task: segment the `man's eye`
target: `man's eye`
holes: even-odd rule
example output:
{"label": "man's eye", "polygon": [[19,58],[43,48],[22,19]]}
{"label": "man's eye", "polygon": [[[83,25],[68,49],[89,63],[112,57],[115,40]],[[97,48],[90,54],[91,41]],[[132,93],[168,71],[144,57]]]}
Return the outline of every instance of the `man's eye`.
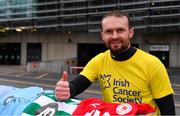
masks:
{"label": "man's eye", "polygon": [[122,30],[124,29],[118,29],[115,31],[120,32],[124,31]]}
{"label": "man's eye", "polygon": [[111,30],[107,30],[106,33],[109,34],[113,32]]}

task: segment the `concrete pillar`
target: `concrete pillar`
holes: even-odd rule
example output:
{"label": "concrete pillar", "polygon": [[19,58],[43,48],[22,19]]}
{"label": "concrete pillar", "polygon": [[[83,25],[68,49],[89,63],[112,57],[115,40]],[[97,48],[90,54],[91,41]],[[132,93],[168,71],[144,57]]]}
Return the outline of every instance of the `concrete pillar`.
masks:
{"label": "concrete pillar", "polygon": [[48,43],[42,43],[42,61],[47,61],[48,59]]}
{"label": "concrete pillar", "polygon": [[23,66],[28,64],[26,64],[27,60],[27,43],[22,43],[21,46],[21,65]]}
{"label": "concrete pillar", "polygon": [[176,52],[177,58],[177,67],[175,68],[180,68],[180,59],[179,61],[180,57],[180,41],[178,35],[177,37],[177,54]]}
{"label": "concrete pillar", "polygon": [[169,67],[174,68],[175,66],[176,68],[178,63],[177,60],[178,62],[177,56],[176,52],[177,54],[177,45],[173,43],[170,45],[169,59]]}

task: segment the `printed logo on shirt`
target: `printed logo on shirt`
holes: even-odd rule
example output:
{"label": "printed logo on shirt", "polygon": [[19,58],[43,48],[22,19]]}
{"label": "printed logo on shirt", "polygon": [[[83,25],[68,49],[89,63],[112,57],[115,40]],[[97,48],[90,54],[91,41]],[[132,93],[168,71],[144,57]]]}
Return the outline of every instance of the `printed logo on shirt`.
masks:
{"label": "printed logo on shirt", "polygon": [[141,105],[142,101],[142,97],[138,97],[141,96],[141,92],[140,90],[136,90],[130,89],[132,85],[131,84],[128,80],[124,79],[120,79],[116,78],[114,79],[113,80],[113,91],[114,95],[113,96],[113,102],[128,103],[140,103]]}
{"label": "printed logo on shirt", "polygon": [[109,75],[101,74],[100,77],[100,82],[103,89],[110,88],[111,87],[110,83],[110,79],[111,75]]}
{"label": "printed logo on shirt", "polygon": [[118,106],[117,105],[116,112],[120,115],[124,115],[128,113],[132,110],[132,106],[129,104],[123,103],[125,104],[122,104]]}
{"label": "printed logo on shirt", "polygon": [[100,103],[94,103],[89,105],[93,106],[95,108],[98,106],[100,106]]}
{"label": "printed logo on shirt", "polygon": [[113,93],[111,94],[113,99],[113,102],[126,103],[136,103],[141,104],[143,100],[142,99],[141,95],[141,91],[137,88],[132,85],[129,81],[129,80],[125,79],[128,77],[112,77],[112,75],[108,74],[100,74],[99,80],[101,87],[103,90],[108,89],[112,89]]}
{"label": "printed logo on shirt", "polygon": [[101,112],[101,110],[98,110],[98,107],[101,107],[101,104],[99,103],[94,103],[89,105],[93,107],[94,108],[88,108],[92,110],[89,112],[87,112],[83,115],[86,116],[102,116],[100,115],[105,116],[110,116],[109,112]]}
{"label": "printed logo on shirt", "polygon": [[27,102],[27,99],[26,99],[22,97],[23,98],[20,97],[10,96],[8,97],[4,100],[3,105],[5,105],[17,102]]}
{"label": "printed logo on shirt", "polygon": [[54,116],[58,109],[58,104],[56,103],[50,103],[42,107],[34,113],[36,114],[34,115],[39,116]]}

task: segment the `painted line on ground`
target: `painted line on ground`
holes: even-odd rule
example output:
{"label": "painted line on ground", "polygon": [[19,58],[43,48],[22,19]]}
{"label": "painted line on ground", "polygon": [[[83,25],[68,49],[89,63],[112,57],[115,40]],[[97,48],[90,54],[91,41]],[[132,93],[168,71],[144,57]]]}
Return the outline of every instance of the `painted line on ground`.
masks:
{"label": "painted line on ground", "polygon": [[178,93],[174,93],[174,95],[179,96],[180,96],[180,94]]}
{"label": "painted line on ground", "polygon": [[19,77],[27,75],[29,73],[25,72],[27,73],[16,74],[15,77]]}
{"label": "painted line on ground", "polygon": [[[50,85],[38,83],[36,83],[24,81],[10,80],[4,79],[0,79],[0,82],[5,82],[18,84],[22,84],[31,85],[32,87],[32,85],[36,86],[45,87],[51,88],[55,88],[55,85]],[[91,94],[96,94],[101,95],[101,92],[99,91],[91,90],[87,90],[83,92]]]}
{"label": "painted line on ground", "polygon": [[50,73],[45,73],[40,75],[36,77],[35,78],[35,79],[39,79],[44,77],[48,75]]}
{"label": "painted line on ground", "polygon": [[177,84],[173,83],[172,86],[180,87],[180,84]]}
{"label": "painted line on ground", "polygon": [[178,103],[179,104],[175,103],[175,107],[176,107],[180,108],[180,104]]}
{"label": "painted line on ground", "polygon": [[180,96],[180,91],[176,91],[175,89],[174,94],[174,95],[178,94],[176,95]]}
{"label": "painted line on ground", "polygon": [[94,94],[101,95],[101,91],[91,90],[86,90],[84,91],[85,93]]}
{"label": "painted line on ground", "polygon": [[32,85],[36,86],[45,87],[53,88],[56,86],[54,85],[50,85],[46,84],[36,83],[24,81],[10,80],[4,79],[0,79],[0,82],[5,82],[9,83],[22,84],[31,85],[32,87]]}

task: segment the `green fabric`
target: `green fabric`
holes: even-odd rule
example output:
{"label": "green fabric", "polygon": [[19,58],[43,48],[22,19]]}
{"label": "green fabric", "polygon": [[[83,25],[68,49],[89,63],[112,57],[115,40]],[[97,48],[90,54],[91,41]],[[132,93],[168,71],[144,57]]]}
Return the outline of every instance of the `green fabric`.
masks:
{"label": "green fabric", "polygon": [[41,106],[40,105],[36,103],[33,103],[28,106],[26,108],[23,112],[24,113],[26,113],[30,115],[34,115],[37,110],[41,108]]}
{"label": "green fabric", "polygon": [[71,115],[76,108],[77,104],[79,104],[80,101],[79,100],[71,99],[67,100],[63,102],[59,102],[56,98],[54,94],[55,93],[43,93],[42,96],[41,96],[38,98],[33,102],[26,107],[21,116],[34,116],[37,111],[39,111],[39,113],[50,113],[48,112],[53,113],[50,111],[56,111],[55,114],[56,115]]}

